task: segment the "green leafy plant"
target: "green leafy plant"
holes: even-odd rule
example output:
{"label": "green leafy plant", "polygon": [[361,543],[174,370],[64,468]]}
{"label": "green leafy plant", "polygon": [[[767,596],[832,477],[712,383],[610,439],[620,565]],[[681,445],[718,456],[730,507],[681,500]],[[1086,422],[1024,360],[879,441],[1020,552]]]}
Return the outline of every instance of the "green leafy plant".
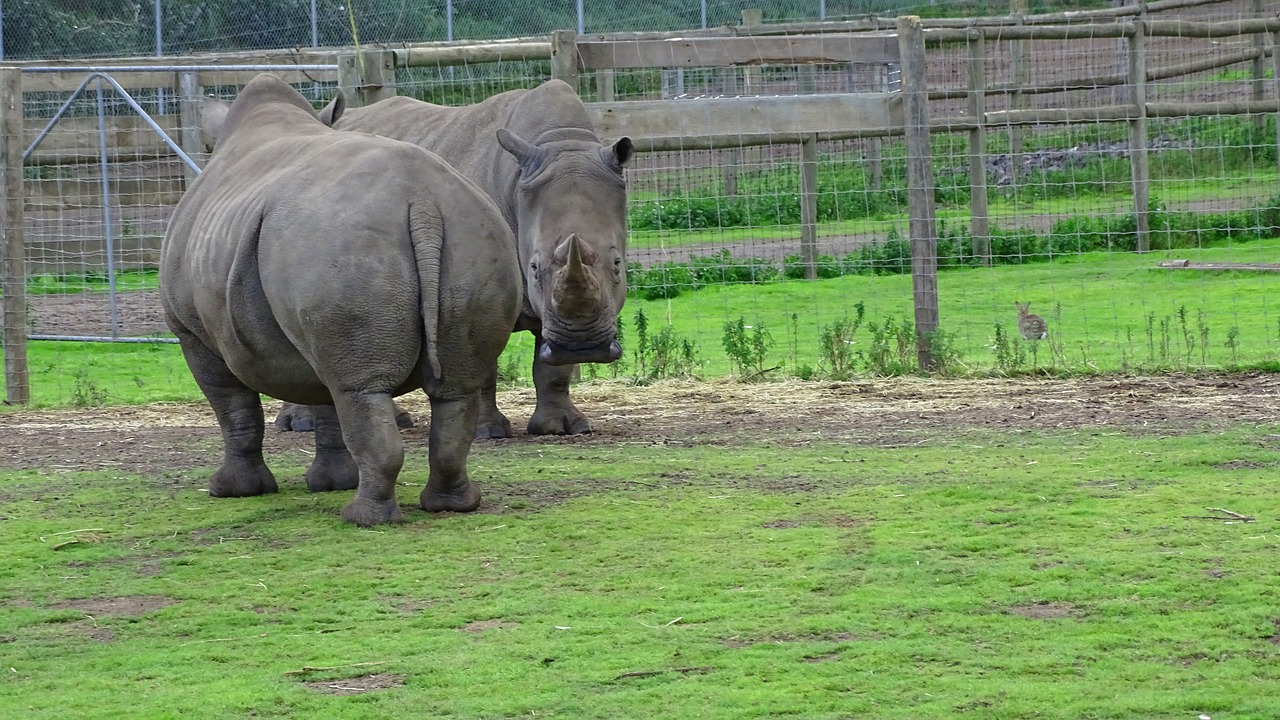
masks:
{"label": "green leafy plant", "polygon": [[746,325],[744,318],[740,317],[735,321],[729,321],[724,324],[723,346],[738,376],[744,380],[761,379],[764,375],[777,367],[765,368],[766,356],[774,343],[773,338],[763,324],[758,322],[751,326]]}
{"label": "green leafy plant", "polygon": [[852,318],[846,313],[843,318],[823,327],[820,336],[821,358],[827,369],[828,376],[836,380],[846,380],[853,374],[856,356],[854,348],[854,336],[864,319],[865,307],[861,301],[854,304],[854,314]]}

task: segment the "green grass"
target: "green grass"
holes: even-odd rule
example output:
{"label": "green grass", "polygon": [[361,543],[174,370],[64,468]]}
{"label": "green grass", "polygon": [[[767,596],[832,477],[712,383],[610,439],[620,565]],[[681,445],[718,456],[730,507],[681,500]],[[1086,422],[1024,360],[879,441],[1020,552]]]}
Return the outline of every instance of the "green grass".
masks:
{"label": "green grass", "polygon": [[[779,450],[763,437],[722,447],[479,444],[470,463],[491,507],[487,514],[435,517],[409,510],[407,524],[369,532],[342,525],[336,512],[351,494],[309,495],[301,488],[301,454],[270,458],[283,482],[280,495],[215,501],[202,492],[207,468],[148,474],[65,470],[0,471],[5,533],[0,538],[0,639],[4,657],[0,704],[22,718],[318,718],[419,717],[726,718],[776,717],[909,719],[951,717],[1144,720],[1209,715],[1240,720],[1272,718],[1280,673],[1274,559],[1280,547],[1274,502],[1277,425],[1171,439],[1114,432],[962,433],[893,449],[818,443]],[[404,686],[345,698],[313,693],[301,681],[350,678],[371,672],[399,673]],[[160,595],[174,604],[135,617],[56,608],[67,600]],[[402,476],[401,500],[412,501],[425,476],[423,450],[414,450]],[[1182,519],[1221,506],[1258,518],[1252,525]],[[382,662],[295,675],[297,669]],[[487,621],[503,625],[468,633],[467,624]]]}
{"label": "green grass", "polygon": [[[1097,373],[1213,367],[1275,367],[1280,358],[1280,310],[1273,295],[1276,278],[1270,273],[1177,271],[1154,269],[1161,259],[1222,260],[1241,262],[1278,262],[1280,253],[1274,240],[1138,254],[1096,253],[1034,264],[946,270],[938,275],[941,326],[960,358],[948,370],[957,375],[1052,369],[1057,372]],[[912,319],[911,278],[903,274],[708,287],[667,300],[629,299],[623,311],[624,358],[613,366],[583,366],[584,376],[629,377],[637,372],[635,314],[644,311],[653,336],[669,324],[673,336],[695,344],[695,373],[704,378],[732,374],[732,363],[722,346],[725,323],[743,318],[748,326],[766,328],[773,339],[765,367],[778,367],[771,375],[803,374],[806,367],[818,377],[827,369],[820,342],[823,331],[863,304],[868,322]],[[33,402],[37,407],[198,400],[202,399],[176,345],[126,345],[31,341],[28,354]],[[1016,338],[1015,300],[1026,302],[1049,322],[1055,345],[1013,342],[1022,349],[1022,363],[1016,367],[998,367],[994,326],[999,323],[1007,337]],[[526,332],[514,335],[500,363],[507,383],[530,385],[533,340]],[[854,351],[866,357],[875,339],[866,323],[852,338]],[[854,367],[861,375],[877,370],[863,362]],[[1225,344],[1235,327],[1234,351]],[[1178,310],[1185,311],[1186,333]]]}

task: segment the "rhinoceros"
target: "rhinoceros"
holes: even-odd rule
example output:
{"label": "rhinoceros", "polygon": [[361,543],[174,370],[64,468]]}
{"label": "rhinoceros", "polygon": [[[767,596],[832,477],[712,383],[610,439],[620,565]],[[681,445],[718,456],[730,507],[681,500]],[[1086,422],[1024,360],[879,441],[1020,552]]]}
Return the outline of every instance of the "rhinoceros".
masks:
{"label": "rhinoceros", "polygon": [[309,491],[358,489],[341,513],[343,519],[363,526],[401,520],[394,486],[404,458],[392,397],[421,387],[431,400],[429,478],[419,500],[424,510],[474,511],[481,497],[465,470],[483,388],[519,314],[521,297],[513,234],[488,196],[435,155],[410,143],[327,128],[301,94],[275,76],[259,75],[247,84],[231,106],[212,106],[210,124],[220,127],[212,159],[175,208],[161,248],[160,290],[166,318],[199,385],[214,410],[223,434],[224,456],[208,487],[214,497],[249,496],[277,491],[277,484],[262,455],[264,420],[259,393],[314,407],[316,455],[304,477]]}
{"label": "rhinoceros", "polygon": [[[321,112],[321,118],[341,130],[365,132],[411,142],[438,154],[491,195],[517,238],[525,292],[523,311],[512,331],[529,331],[538,339],[532,371],[538,401],[526,427],[530,434],[578,434],[592,431],[589,422],[569,397],[569,385],[577,363],[610,363],[622,355],[615,328],[626,296],[626,190],[623,171],[633,154],[632,142],[626,136],[607,146],[600,144],[585,107],[572,88],[561,80],[551,80],[534,88],[503,92],[474,105],[459,107],[440,106],[405,97],[390,98],[363,108],[348,109],[340,118],[332,118],[333,103]],[[511,437],[511,424],[496,405],[496,363],[493,380],[484,390],[476,437]],[[286,405],[276,420],[277,429],[306,429],[305,411]]]}

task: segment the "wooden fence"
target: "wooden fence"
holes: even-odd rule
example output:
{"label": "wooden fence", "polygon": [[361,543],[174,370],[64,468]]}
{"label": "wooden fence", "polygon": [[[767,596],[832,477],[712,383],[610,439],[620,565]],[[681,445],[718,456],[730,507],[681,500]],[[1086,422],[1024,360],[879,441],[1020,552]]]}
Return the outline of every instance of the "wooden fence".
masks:
{"label": "wooden fence", "polygon": [[[202,87],[243,85],[253,73],[210,66],[276,65],[287,81],[337,84],[356,106],[396,94],[396,69],[511,61],[548,60],[552,74],[581,89],[590,77],[595,92],[587,105],[602,137],[631,136],[640,150],[691,150],[793,144],[800,148],[803,265],[812,278],[817,259],[817,143],[832,140],[902,136],[907,143],[910,221],[919,365],[931,367],[927,335],[937,326],[936,249],[930,133],[959,133],[968,136],[972,234],[976,256],[990,258],[985,136],[993,130],[1012,130],[1015,173],[1021,127],[1119,121],[1128,124],[1139,250],[1148,247],[1149,163],[1146,136],[1150,118],[1269,113],[1280,111],[1280,18],[1221,21],[1161,20],[1151,14],[1212,3],[1220,0],[1163,0],[1142,5],[1087,12],[944,20],[899,19],[787,24],[761,24],[757,12],[745,11],[743,25],[680,33],[620,33],[597,37],[557,31],[551,38],[526,38],[480,44],[436,43],[354,52],[352,48],[224,54],[215,57],[126,59],[107,63],[127,89],[160,89],[180,97],[181,114],[155,118],[191,155],[201,152],[195,113]],[[61,62],[38,74],[0,70],[0,146],[5,175],[2,224],[6,228],[3,320],[6,378],[18,378],[25,330],[22,169],[13,159],[42,123],[20,118],[22,93],[70,91],[80,83],[86,70],[79,63]],[[830,92],[774,97],[759,96],[760,67],[768,65],[857,64],[901,69],[901,88],[862,93]],[[615,100],[613,73],[637,69],[721,68],[743,73],[743,96],[668,100]],[[1128,72],[1034,84],[1026,71],[1031,42],[1111,38],[1123,43]],[[1253,79],[1249,96],[1202,102],[1156,102],[1147,97],[1151,83],[1249,62]],[[1157,68],[1148,61],[1151,38],[1227,38],[1253,35],[1252,48]],[[90,120],[71,118],[68,133],[52,135],[27,163],[41,165],[97,158],[98,148],[84,143]],[[140,132],[137,118],[113,117],[110,135],[118,137],[108,158],[115,161],[172,157],[165,145]],[[941,86],[929,79],[930,53],[965,48],[968,70],[965,87]],[[1104,87],[1126,88],[1125,100],[1106,104],[1029,107],[1026,99]],[[985,59],[996,44],[1014,42],[1014,70],[1010,82],[988,83]],[[176,200],[186,179],[173,178],[169,198]],[[331,67],[307,72],[282,68],[289,64]],[[9,399],[22,403],[25,391],[10,384]],[[1003,109],[988,108],[992,98],[1011,99]],[[1267,59],[1274,77],[1265,81]],[[948,100],[965,102],[958,112]]]}

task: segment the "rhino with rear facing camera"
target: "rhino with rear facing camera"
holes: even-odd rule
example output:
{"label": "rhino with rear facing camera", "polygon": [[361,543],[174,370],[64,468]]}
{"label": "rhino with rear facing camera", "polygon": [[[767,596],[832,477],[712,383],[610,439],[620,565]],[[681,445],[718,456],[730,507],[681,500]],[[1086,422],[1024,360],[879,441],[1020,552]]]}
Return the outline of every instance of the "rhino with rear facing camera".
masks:
{"label": "rhino with rear facing camera", "polygon": [[[332,105],[321,112],[321,118],[341,130],[360,131],[407,141],[436,153],[490,194],[516,236],[524,291],[524,307],[512,331],[530,331],[537,340],[532,372],[538,401],[526,428],[530,434],[572,434],[590,432],[590,423],[569,397],[569,385],[577,363],[610,363],[622,355],[615,329],[626,295],[626,191],[623,171],[634,151],[628,137],[603,146],[593,129],[585,107],[569,84],[553,79],[533,89],[508,91],[471,106],[445,107],[403,97],[392,98],[330,118]],[[511,424],[496,405],[496,363],[483,395],[476,437],[510,437]],[[305,410],[286,404],[277,419],[277,428],[286,429],[305,419]]]}
{"label": "rhino with rear facing camera", "polygon": [[264,421],[259,393],[313,406],[316,452],[305,478],[310,491],[357,489],[355,498],[342,509],[342,518],[363,526],[400,520],[394,487],[405,456],[392,397],[420,388],[431,398],[429,478],[419,500],[423,510],[471,511],[479,505],[479,492],[467,476],[466,462],[479,412],[479,396],[519,314],[521,300],[514,237],[489,197],[436,156],[410,143],[327,128],[302,95],[278,78],[262,74],[245,86],[232,105],[206,102],[207,127],[217,139],[211,160],[176,207],[161,249],[160,289],[167,322],[178,338],[189,366],[216,414],[224,439],[224,459],[209,483],[211,496],[253,496],[278,489],[262,455]]}

